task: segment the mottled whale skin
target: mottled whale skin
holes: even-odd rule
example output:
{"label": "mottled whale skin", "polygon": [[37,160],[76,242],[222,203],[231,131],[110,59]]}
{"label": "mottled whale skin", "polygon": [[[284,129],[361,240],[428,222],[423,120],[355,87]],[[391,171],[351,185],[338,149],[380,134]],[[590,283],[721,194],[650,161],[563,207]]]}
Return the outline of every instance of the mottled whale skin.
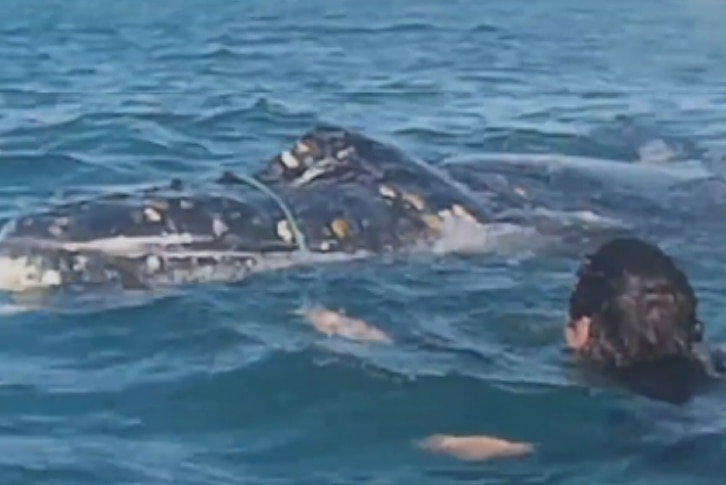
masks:
{"label": "mottled whale skin", "polygon": [[408,157],[401,150],[355,132],[332,126],[318,126],[299,137],[289,148],[269,160],[249,178],[227,172],[213,180],[190,183],[176,179],[163,186],[72,201],[14,219],[4,226],[0,243],[0,289],[13,292],[40,287],[115,285],[128,289],[143,289],[158,285],[210,281],[237,282],[256,270],[289,264],[303,252],[310,261],[321,256],[398,252],[437,239],[445,222],[454,219],[479,226],[496,219],[490,207],[431,166]]}

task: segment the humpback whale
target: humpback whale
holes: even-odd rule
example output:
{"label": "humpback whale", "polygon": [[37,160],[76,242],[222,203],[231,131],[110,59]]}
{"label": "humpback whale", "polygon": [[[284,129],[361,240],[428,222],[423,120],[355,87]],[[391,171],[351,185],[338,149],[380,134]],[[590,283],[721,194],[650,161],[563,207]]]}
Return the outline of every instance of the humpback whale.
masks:
{"label": "humpback whale", "polygon": [[[497,176],[470,164],[435,165],[419,160],[396,147],[359,132],[332,125],[320,125],[307,130],[250,174],[227,172],[202,180],[173,180],[163,184],[70,199],[13,217],[0,231],[0,291],[15,293],[41,288],[119,287],[125,289],[142,289],[202,282],[235,282],[247,278],[251,273],[296,265],[335,261],[385,254],[395,255],[433,247],[453,226],[469,234],[496,226],[534,227],[539,234],[561,230],[547,222],[542,226],[515,214],[532,206],[526,191],[507,181],[511,173]],[[548,182],[532,191],[553,191]]]}
{"label": "humpback whale", "polygon": [[369,254],[396,253],[435,241],[447,223],[458,221],[475,227],[495,220],[495,213],[462,185],[434,167],[409,157],[397,148],[340,127],[327,125],[314,127],[248,177],[227,171],[210,180],[185,182],[177,178],[166,184],[71,200],[19,216],[6,223],[0,235],[0,291],[18,292],[36,288],[115,285],[127,289],[141,289],[155,286],[206,281],[234,282],[262,269]]}

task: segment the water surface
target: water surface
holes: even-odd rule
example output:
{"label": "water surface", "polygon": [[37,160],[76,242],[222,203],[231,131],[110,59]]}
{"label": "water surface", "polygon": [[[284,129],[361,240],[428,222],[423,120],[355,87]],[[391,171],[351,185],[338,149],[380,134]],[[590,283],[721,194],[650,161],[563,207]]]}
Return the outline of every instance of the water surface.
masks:
{"label": "water surface", "polygon": [[[663,244],[692,276],[710,338],[724,340],[724,219],[718,216],[726,191],[720,180],[681,185],[675,192],[659,173],[721,174],[726,125],[725,5],[706,0],[584,2],[464,1],[171,1],[7,0],[0,8],[0,216],[4,219],[60,199],[61,193],[213,175],[226,168],[249,173],[317,122],[336,123],[387,140],[434,165],[466,160],[518,160],[537,177],[547,173],[553,188],[532,182],[554,209],[588,210],[623,221]],[[679,410],[576,381],[560,353],[561,328],[576,255],[535,258],[522,254],[510,257],[437,255],[404,261],[360,261],[266,274],[237,285],[208,285],[161,298],[90,312],[5,312],[0,330],[0,478],[3,483],[106,484],[118,483],[231,484],[415,483],[692,484],[722,483],[726,419],[718,392]],[[472,465],[420,452],[411,441],[436,432],[492,434],[537,443],[537,453],[523,459]],[[294,313],[310,302],[343,309],[384,329],[397,339],[394,347],[360,345],[321,338]]]}

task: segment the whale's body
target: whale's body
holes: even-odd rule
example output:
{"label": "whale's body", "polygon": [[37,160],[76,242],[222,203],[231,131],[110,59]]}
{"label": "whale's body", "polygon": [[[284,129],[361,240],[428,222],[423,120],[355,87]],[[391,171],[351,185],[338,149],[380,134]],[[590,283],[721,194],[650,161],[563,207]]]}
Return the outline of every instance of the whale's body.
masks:
{"label": "whale's body", "polygon": [[402,251],[435,241],[447,224],[458,221],[471,226],[482,226],[494,220],[494,214],[462,185],[396,149],[366,136],[326,125],[305,133],[291,148],[272,158],[257,172],[246,178],[227,172],[214,180],[189,184],[179,180],[135,192],[115,193],[72,201],[14,219],[4,226],[0,243],[0,290],[19,291],[41,287],[116,285],[127,289],[203,281],[237,281],[256,271],[308,262],[336,260],[341,257]]}
{"label": "whale's body", "polygon": [[[40,288],[82,288],[106,286],[135,289],[213,281],[228,282],[240,281],[252,273],[292,266],[435,248],[455,229],[458,239],[446,252],[461,246],[484,246],[492,228],[515,224],[519,228],[535,227],[537,235],[566,232],[573,217],[588,226],[612,223],[588,210],[584,202],[599,185],[613,186],[617,204],[629,206],[624,197],[637,197],[640,203],[648,203],[644,184],[651,186],[656,205],[673,186],[709,177],[688,167],[663,169],[635,164],[525,157],[520,164],[516,158],[501,156],[481,162],[449,163],[436,167],[416,160],[395,147],[335,126],[319,126],[303,134],[287,149],[266,161],[260,169],[250,175],[225,172],[214,179],[189,181],[174,180],[164,185],[73,200],[15,218],[6,224],[0,235],[0,291],[17,292]],[[565,188],[554,187],[552,177],[561,170],[573,170],[580,178]],[[629,196],[623,188],[635,184]]]}

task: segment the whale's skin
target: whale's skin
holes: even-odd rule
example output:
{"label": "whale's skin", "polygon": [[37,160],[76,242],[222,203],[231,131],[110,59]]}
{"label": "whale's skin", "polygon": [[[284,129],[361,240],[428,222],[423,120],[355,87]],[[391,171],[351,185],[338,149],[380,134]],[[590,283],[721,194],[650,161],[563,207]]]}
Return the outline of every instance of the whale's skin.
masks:
{"label": "whale's skin", "polygon": [[[471,194],[466,187],[430,165],[414,159],[392,145],[383,143],[363,134],[334,126],[317,126],[297,138],[287,149],[265,161],[260,169],[246,177],[228,171],[213,179],[189,181],[175,179],[168,183],[128,192],[114,192],[95,197],[72,200],[14,218],[4,226],[0,243],[0,290],[21,291],[36,287],[115,285],[132,289],[148,288],[158,284],[241,280],[262,267],[291,264],[292,255],[375,254],[398,252],[437,239],[446,220],[456,219],[480,226],[497,219],[492,205]],[[516,204],[518,196],[505,190],[495,192],[502,205]]]}

